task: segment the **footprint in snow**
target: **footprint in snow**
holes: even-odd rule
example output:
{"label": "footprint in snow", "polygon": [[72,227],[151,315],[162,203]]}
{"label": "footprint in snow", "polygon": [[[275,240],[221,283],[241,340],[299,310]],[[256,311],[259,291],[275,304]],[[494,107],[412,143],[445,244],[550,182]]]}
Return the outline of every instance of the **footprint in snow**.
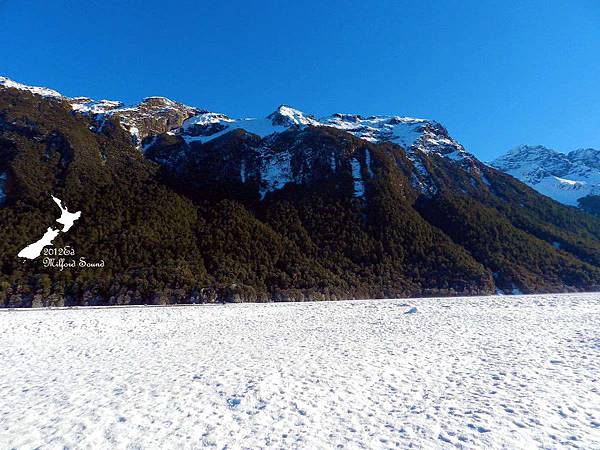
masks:
{"label": "footprint in snow", "polygon": [[452,441],[447,437],[440,433],[438,436],[438,439],[442,440],[444,442],[448,443],[452,443]]}
{"label": "footprint in snow", "polygon": [[479,432],[480,433],[486,433],[492,430],[486,428],[482,426],[478,426],[473,424],[469,424],[468,427],[473,429]]}
{"label": "footprint in snow", "polygon": [[227,403],[230,408],[236,408],[241,402],[241,400],[237,398],[229,398],[228,400],[227,398]]}
{"label": "footprint in snow", "polygon": [[267,404],[264,400],[260,400],[256,406],[256,409],[259,410],[264,410],[267,405]]}

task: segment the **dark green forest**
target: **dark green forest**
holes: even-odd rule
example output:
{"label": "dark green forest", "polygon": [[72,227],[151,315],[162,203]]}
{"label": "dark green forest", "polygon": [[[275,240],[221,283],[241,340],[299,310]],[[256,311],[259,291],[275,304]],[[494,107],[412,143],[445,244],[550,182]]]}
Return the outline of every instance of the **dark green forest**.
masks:
{"label": "dark green forest", "polygon": [[[159,135],[144,155],[132,144],[130,135],[119,126],[118,119],[110,119],[100,132],[94,131],[89,117],[77,115],[60,99],[42,98],[25,92],[7,89],[0,91],[0,172],[7,173],[5,204],[0,207],[0,304],[9,307],[116,304],[165,304],[178,303],[313,300],[490,294],[496,291],[534,293],[600,289],[600,218],[577,209],[563,206],[539,194],[514,179],[476,161],[456,162],[438,155],[420,154],[432,189],[427,193],[415,187],[414,162],[398,144],[370,144],[341,131],[328,128],[293,130],[266,141],[239,129],[207,143],[186,144],[178,136]],[[45,268],[41,257],[31,261],[16,257],[22,248],[40,238],[60,214],[50,195],[60,197],[69,210],[83,213],[70,231],[54,240],[55,247],[69,246],[89,261],[104,261],[103,268]],[[289,154],[295,177],[280,189],[261,191],[260,168],[266,153]],[[355,195],[350,158],[359,160],[365,195]],[[594,213],[594,204],[583,207]],[[240,175],[242,163],[247,174]]]}

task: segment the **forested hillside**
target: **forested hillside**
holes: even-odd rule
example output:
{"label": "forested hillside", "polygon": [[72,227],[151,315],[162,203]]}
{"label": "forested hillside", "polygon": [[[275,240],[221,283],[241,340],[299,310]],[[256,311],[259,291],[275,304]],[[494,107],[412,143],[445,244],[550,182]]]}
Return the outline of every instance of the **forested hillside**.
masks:
{"label": "forested hillside", "polygon": [[[304,118],[289,124],[278,116],[270,119],[278,132],[263,135],[222,122],[185,124],[185,114],[207,114],[198,109],[177,107],[177,121],[170,120],[162,101],[144,105],[144,118],[155,113],[148,106],[157,103],[162,115],[153,121],[139,119],[135,111],[111,115],[74,109],[73,102],[59,96],[38,95],[27,90],[6,88],[0,90],[0,301],[5,306],[76,305],[244,301],[321,300],[359,298],[593,290],[600,288],[600,219],[544,197],[513,178],[483,164],[462,149],[439,124],[405,121],[422,135],[416,144],[372,132],[375,120],[354,119],[363,129],[346,127],[347,115],[317,123]],[[38,239],[60,214],[50,195],[60,197],[69,210],[83,213],[71,230],[54,241],[55,247],[70,246],[88,261],[104,261],[104,267],[45,268],[43,258],[27,261],[16,256],[22,248]],[[385,122],[396,129],[406,122]],[[132,139],[134,123],[138,134]]]}

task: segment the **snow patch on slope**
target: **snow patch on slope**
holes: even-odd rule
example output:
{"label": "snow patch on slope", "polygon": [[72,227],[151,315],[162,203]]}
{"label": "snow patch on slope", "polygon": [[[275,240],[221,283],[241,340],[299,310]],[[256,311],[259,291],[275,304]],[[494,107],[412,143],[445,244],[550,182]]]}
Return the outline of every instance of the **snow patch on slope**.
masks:
{"label": "snow patch on slope", "polygon": [[373,172],[371,165],[371,159],[370,152],[367,148],[365,151],[365,161],[368,174],[370,178],[373,178],[374,175]]}
{"label": "snow patch on slope", "polygon": [[197,126],[205,126],[209,125],[223,122],[228,123],[234,122],[234,120],[223,114],[219,113],[210,112],[206,112],[194,116],[186,120],[183,125],[183,132],[188,131]]}
{"label": "snow patch on slope", "polygon": [[588,185],[588,183],[584,181],[578,181],[570,180],[554,176],[548,176],[531,186],[545,195],[566,205],[577,206],[579,198],[595,193],[599,192],[598,189]]}
{"label": "snow patch on slope", "polygon": [[412,147],[422,134],[419,128],[427,121],[423,119],[395,116],[372,116],[365,118],[359,115],[353,114],[345,114],[337,113],[333,115],[320,120],[319,126],[328,126],[343,130],[350,133],[359,138],[375,143],[387,141],[396,143],[406,148]]}
{"label": "snow patch on slope", "polygon": [[[266,137],[275,133],[285,132],[288,128],[284,126],[274,125],[271,120],[267,119],[254,118],[234,119],[227,118],[213,122],[224,126],[219,130],[206,135],[191,136],[183,133],[183,137],[186,142],[197,142],[206,143],[237,129],[242,129],[249,133],[257,135],[262,138]],[[183,129],[191,127],[189,125],[185,124]]]}
{"label": "snow patch on slope", "polygon": [[249,133],[257,135],[262,138],[278,133],[284,132],[291,128],[301,129],[307,126],[318,126],[320,123],[310,116],[306,115],[300,111],[284,105],[282,105],[274,112],[263,118],[247,118],[233,119],[223,114],[217,113],[204,113],[190,118],[184,123],[182,133],[184,139],[188,142],[199,142],[206,143],[236,129],[242,129]]}
{"label": "snow patch on slope", "polygon": [[364,197],[365,190],[363,178],[362,178],[360,162],[356,158],[352,158],[351,160],[352,174],[354,186],[354,195],[360,198]]}
{"label": "snow patch on slope", "polygon": [[123,107],[123,103],[118,101],[106,100],[95,100],[85,97],[76,97],[70,99],[70,102],[74,111],[78,113],[86,115],[89,114],[96,115],[103,114],[116,109]]}
{"label": "snow patch on slope", "polygon": [[291,161],[291,156],[289,152],[279,152],[274,154],[268,155],[265,159],[265,164],[261,172],[261,180],[262,184],[259,191],[261,199],[265,197],[267,193],[283,188],[286,184],[292,180]]}
{"label": "snow patch on slope", "polygon": [[0,175],[0,205],[4,204],[6,200],[6,194],[5,187],[8,176],[7,172],[1,172]]}

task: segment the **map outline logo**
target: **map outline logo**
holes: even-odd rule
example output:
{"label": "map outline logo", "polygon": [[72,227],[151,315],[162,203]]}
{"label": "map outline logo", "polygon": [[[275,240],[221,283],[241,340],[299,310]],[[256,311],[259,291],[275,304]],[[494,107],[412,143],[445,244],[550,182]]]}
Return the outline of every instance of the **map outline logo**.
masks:
{"label": "map outline logo", "polygon": [[81,210],[73,213],[69,211],[60,199],[52,195],[52,198],[59,208],[61,212],[61,216],[55,221],[64,226],[62,228],[48,227],[44,235],[38,240],[22,249],[17,256],[23,258],[33,260],[40,256],[44,248],[51,245],[58,235],[68,232],[76,221],[81,217]]}

